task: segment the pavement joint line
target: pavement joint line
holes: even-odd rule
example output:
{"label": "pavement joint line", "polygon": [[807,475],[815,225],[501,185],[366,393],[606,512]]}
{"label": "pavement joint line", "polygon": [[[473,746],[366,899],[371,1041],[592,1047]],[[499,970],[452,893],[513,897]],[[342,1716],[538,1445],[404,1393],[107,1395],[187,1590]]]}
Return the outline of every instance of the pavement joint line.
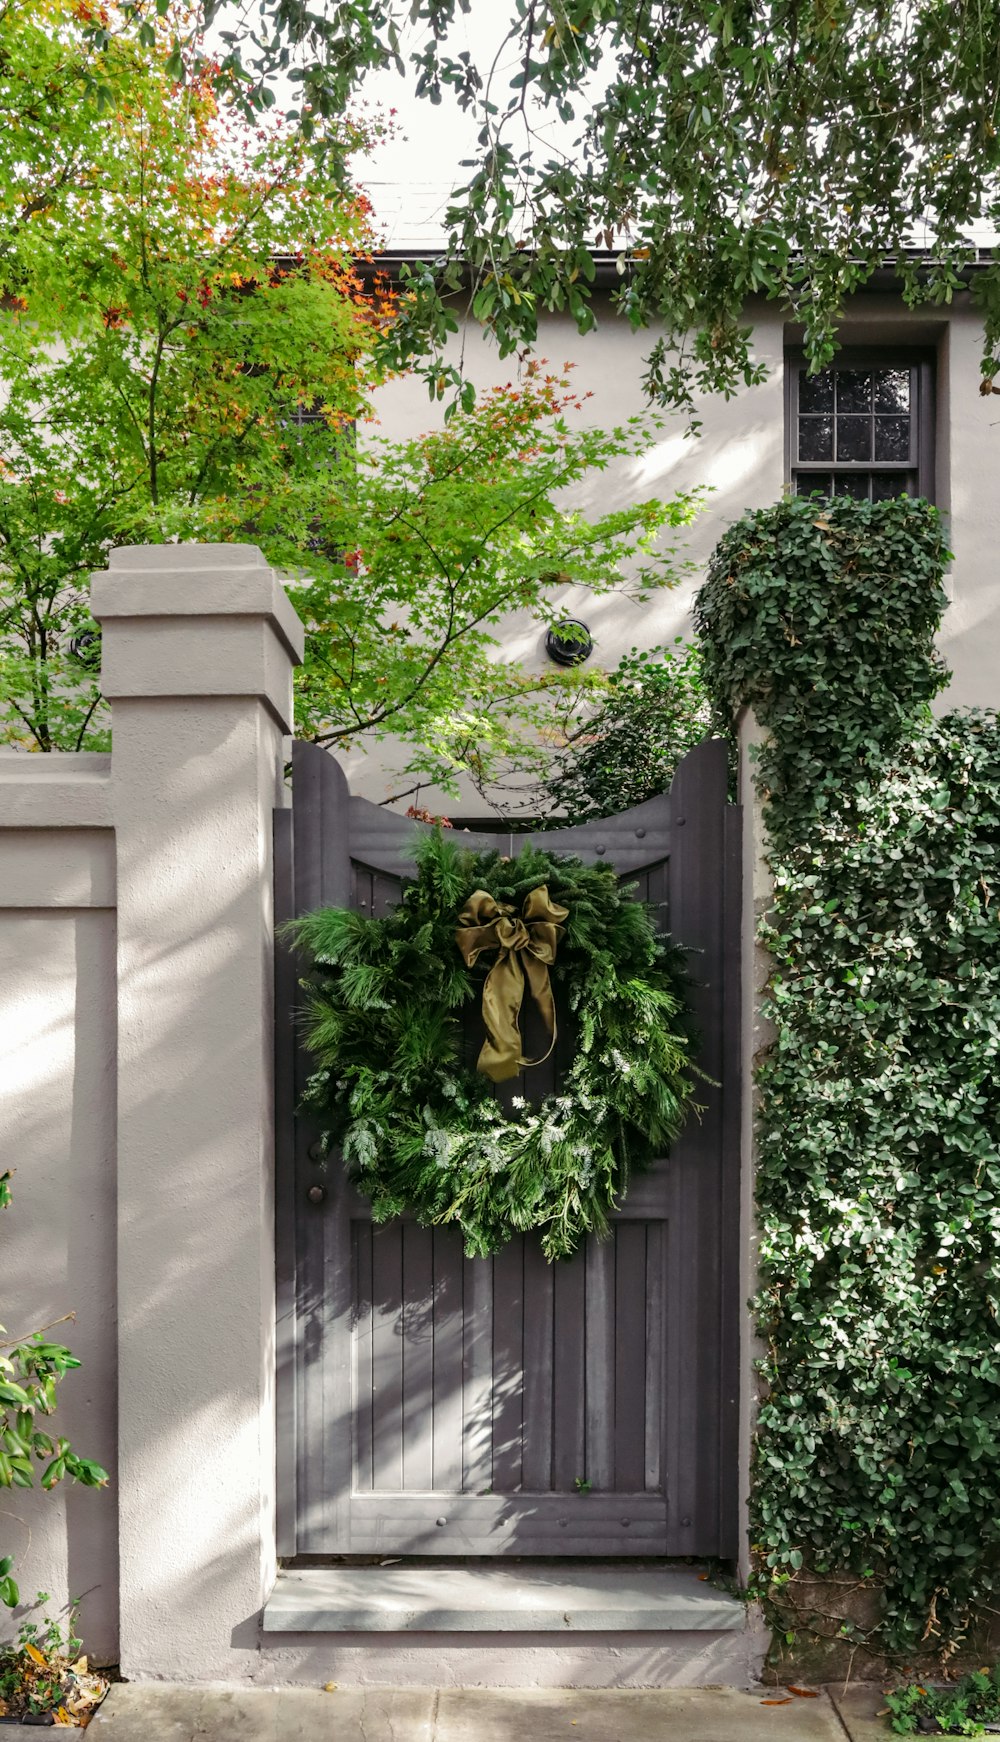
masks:
{"label": "pavement joint line", "polygon": [[840,1710],[839,1703],[829,1687],[825,1691],[835,1716],[847,1742],[852,1742],[851,1732]]}
{"label": "pavement joint line", "polygon": [[430,1742],[438,1742],[438,1719],[441,1689],[436,1687],[433,1691],[433,1698],[430,1719]]}

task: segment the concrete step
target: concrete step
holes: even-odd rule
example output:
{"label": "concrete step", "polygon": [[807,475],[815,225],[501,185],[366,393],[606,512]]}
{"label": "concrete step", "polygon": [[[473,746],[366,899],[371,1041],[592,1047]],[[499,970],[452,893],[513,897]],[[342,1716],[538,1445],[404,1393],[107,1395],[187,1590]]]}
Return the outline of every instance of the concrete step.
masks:
{"label": "concrete step", "polygon": [[746,1625],[744,1604],[712,1584],[696,1568],[530,1564],[463,1567],[402,1563],[390,1566],[345,1566],[282,1570],[264,1611],[263,1627],[266,1634],[293,1633],[435,1632],[526,1633],[685,1631],[740,1632]]}

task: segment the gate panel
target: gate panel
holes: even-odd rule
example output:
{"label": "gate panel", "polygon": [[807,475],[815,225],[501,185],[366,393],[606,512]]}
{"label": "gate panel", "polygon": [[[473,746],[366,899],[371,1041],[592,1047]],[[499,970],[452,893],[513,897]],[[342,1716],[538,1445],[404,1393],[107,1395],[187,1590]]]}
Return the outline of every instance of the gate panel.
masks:
{"label": "gate panel", "polygon": [[[373,1228],[367,1203],[350,1188],[336,1157],[321,1158],[307,1120],[291,1118],[310,1066],[295,1049],[288,959],[279,964],[278,1080],[280,1117],[278,1186],[281,1553],[314,1555],[391,1553],[594,1555],[733,1554],[736,1534],[736,1238],[738,1207],[738,812],[726,803],[725,746],[701,745],[680,767],[669,795],[605,822],[535,836],[462,834],[463,844],[518,853],[526,842],[610,863],[663,911],[675,940],[689,950],[704,1068],[719,1084],[705,1090],[706,1112],[685,1130],[670,1157],[634,1180],[606,1243],[590,1241],[575,1259],[548,1266],[533,1236],[518,1238],[492,1259],[468,1260],[454,1228],[422,1229],[407,1219]],[[313,746],[294,746],[294,826],[277,813],[278,911],[300,913],[331,901],[380,914],[397,898],[419,826],[349,795],[338,764]],[[567,1026],[555,1061],[521,1075],[505,1092],[538,1098],[551,1091],[573,1051]],[[481,1038],[469,1027],[470,1063]]]}

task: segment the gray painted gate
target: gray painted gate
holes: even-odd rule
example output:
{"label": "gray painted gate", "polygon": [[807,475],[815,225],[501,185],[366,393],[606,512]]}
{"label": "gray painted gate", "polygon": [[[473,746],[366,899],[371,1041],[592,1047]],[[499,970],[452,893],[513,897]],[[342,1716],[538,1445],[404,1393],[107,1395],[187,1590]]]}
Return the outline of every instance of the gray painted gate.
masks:
{"label": "gray painted gate", "polygon": [[[607,1243],[592,1242],[576,1259],[547,1266],[533,1237],[514,1241],[492,1260],[467,1260],[454,1229],[423,1229],[408,1220],[373,1228],[367,1203],[350,1188],[334,1156],[325,1166],[307,1122],[294,1113],[309,1064],[295,1046],[296,968],[280,951],[277,974],[277,1133],[279,1554],[295,1555],[734,1555],[736,1546],[739,906],[739,811],[726,802],[726,753],[721,741],[691,751],[678,770],[669,794],[607,821],[542,835],[546,848],[606,859],[663,913],[675,940],[690,950],[704,1069],[719,1083],[702,1094],[708,1110],[685,1130],[669,1158],[634,1180]],[[350,795],[338,764],[313,745],[293,746],[293,808],[275,813],[276,903],[278,919],[332,902],[378,913],[396,899],[416,824]],[[513,1091],[540,1096],[556,1085],[544,1066],[523,1074]],[[504,834],[499,842],[513,854],[531,837]],[[498,845],[493,833],[462,837],[472,845]]]}

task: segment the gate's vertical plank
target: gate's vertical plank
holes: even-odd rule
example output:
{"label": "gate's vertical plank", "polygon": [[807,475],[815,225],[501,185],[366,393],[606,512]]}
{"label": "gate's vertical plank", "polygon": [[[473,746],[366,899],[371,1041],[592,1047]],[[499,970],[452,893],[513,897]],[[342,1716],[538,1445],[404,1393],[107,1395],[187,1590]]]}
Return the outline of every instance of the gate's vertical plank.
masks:
{"label": "gate's vertical plank", "polygon": [[646,1367],[644,1387],[645,1409],[645,1459],[644,1488],[654,1492],[664,1486],[665,1368],[664,1318],[665,1314],[665,1227],[663,1221],[652,1221],[646,1225],[647,1250],[646,1262]]}
{"label": "gate's vertical plank", "polygon": [[410,1490],[430,1490],[433,1486],[433,1276],[432,1231],[408,1222],[401,1225],[402,1259],[402,1384],[403,1488]]}
{"label": "gate's vertical plank", "polygon": [[464,1258],[463,1365],[463,1491],[474,1493],[488,1491],[492,1486],[493,1281],[493,1259]]}
{"label": "gate's vertical plank", "polygon": [[665,932],[670,929],[669,906],[669,861],[663,861],[651,867],[646,876],[646,900],[654,912],[654,922],[659,930]]}
{"label": "gate's vertical plank", "polygon": [[372,1223],[358,1218],[352,1224],[352,1238],[355,1303],[353,1333],[352,1389],[354,1424],[354,1485],[359,1492],[370,1492],[374,1487],[372,1410],[373,1402],[372,1285]]}
{"label": "gate's vertical plank", "polygon": [[[342,1208],[346,1187],[337,1156],[322,1163],[315,1148],[316,1122],[302,1115],[296,1120],[294,1210],[298,1264],[298,1327],[302,1383],[298,1388],[298,1426],[299,1552],[321,1552],[332,1538],[349,1548],[349,1497],[352,1477],[351,1358],[352,1273],[349,1222]],[[296,742],[293,746],[293,859],[296,914],[303,914],[323,904],[347,905],[351,895],[346,779],[338,763],[318,746]],[[301,1046],[296,1048],[296,1102],[300,1099],[312,1067]],[[327,1193],[326,1201],[316,1205],[308,1196],[311,1187],[321,1182]]]}
{"label": "gate's vertical plank", "polygon": [[573,1494],[576,1479],[587,1477],[586,1409],[587,1338],[586,1257],[581,1253],[571,1260],[558,1262],[551,1266],[554,1300],[554,1331],[552,1352],[553,1438],[552,1479],[555,1490]]}
{"label": "gate's vertical plank", "polygon": [[522,1481],[525,1492],[548,1493],[553,1486],[553,1373],[557,1362],[554,1356],[554,1267],[546,1263],[536,1237],[527,1236],[524,1245],[524,1419]]}
{"label": "gate's vertical plank", "polygon": [[720,1154],[721,1258],[720,1312],[723,1319],[720,1382],[720,1555],[734,1558],[740,1553],[739,1534],[740,1497],[737,1482],[739,1462],[741,1265],[740,1261],[741,1169],[742,871],[742,808],[732,804],[726,808],[724,820],[725,875],[723,957],[725,972],[721,1074],[723,1102]]}
{"label": "gate's vertical plank", "polygon": [[493,1265],[492,1485],[496,1492],[509,1493],[520,1489],[522,1480],[523,1405],[524,1395],[524,1237],[514,1239],[494,1257]]}
{"label": "gate's vertical plank", "polygon": [[372,873],[364,866],[352,865],[353,904],[365,917],[371,917],[373,910],[373,898],[374,878]]}
{"label": "gate's vertical plank", "polygon": [[614,1434],[614,1489],[624,1493],[641,1491],[645,1488],[646,1412],[649,1401],[646,1392],[647,1279],[646,1272],[646,1223],[622,1220],[615,1228],[615,1323],[613,1428]]}
{"label": "gate's vertical plank", "polygon": [[591,1236],[585,1247],[586,1291],[586,1467],[581,1473],[596,1491],[606,1491],[614,1488],[614,1419],[615,1295],[615,1245],[612,1239],[600,1243]]}
{"label": "gate's vertical plank", "polygon": [[459,1492],[462,1487],[463,1278],[461,1242],[454,1228],[437,1228],[432,1233],[433,1270],[433,1323],[434,1345],[433,1382],[433,1486],[435,1490]]}
{"label": "gate's vertical plank", "polygon": [[378,1490],[401,1490],[403,1486],[403,1448],[402,1225],[398,1222],[372,1229],[372,1406],[374,1487]]}
{"label": "gate's vertical plank", "polygon": [[396,879],[376,873],[372,876],[371,913],[373,917],[383,918],[398,901],[400,896],[400,885]]}

